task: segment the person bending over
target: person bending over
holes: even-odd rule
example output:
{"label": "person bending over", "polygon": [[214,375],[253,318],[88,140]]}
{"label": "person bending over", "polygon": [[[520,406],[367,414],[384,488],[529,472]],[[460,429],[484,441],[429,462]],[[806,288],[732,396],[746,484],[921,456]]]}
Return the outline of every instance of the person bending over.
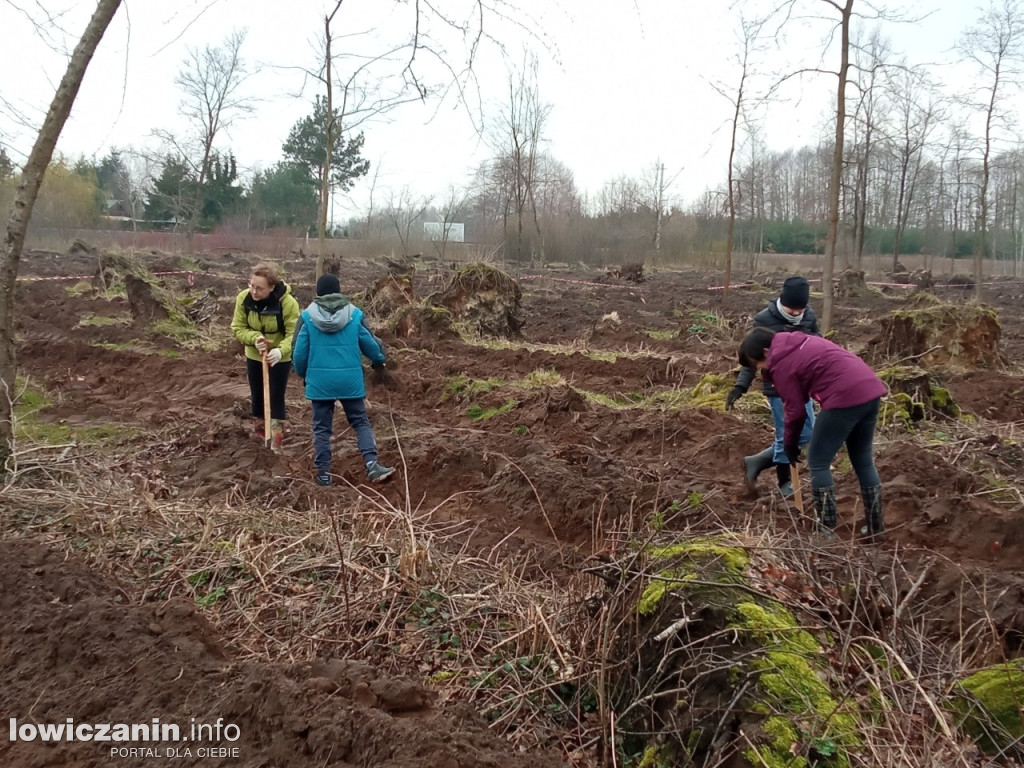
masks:
{"label": "person bending over", "polygon": [[867,364],[856,355],[827,339],[801,333],[775,333],[765,328],[756,328],[740,343],[739,360],[741,365],[758,369],[772,381],[784,404],[784,450],[791,463],[800,459],[799,438],[806,419],[805,403],[810,396],[819,403],[821,409],[813,428],[807,454],[814,503],[820,531],[833,537],[837,519],[834,483],[830,466],[840,447],[845,443],[850,460],[859,482],[865,510],[865,521],[860,533],[868,543],[884,539],[884,522],[880,479],[873,458],[873,444],[881,397],[887,393],[887,387]]}

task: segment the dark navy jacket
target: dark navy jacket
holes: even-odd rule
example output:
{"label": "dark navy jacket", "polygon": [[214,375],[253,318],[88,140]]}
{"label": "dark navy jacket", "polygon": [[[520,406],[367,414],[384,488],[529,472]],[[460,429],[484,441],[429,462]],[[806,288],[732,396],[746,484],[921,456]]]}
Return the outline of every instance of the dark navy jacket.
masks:
{"label": "dark navy jacket", "polygon": [[[782,332],[800,332],[813,335],[820,335],[817,317],[813,309],[808,305],[799,324],[794,324],[787,319],[778,307],[777,300],[774,300],[754,317],[753,326],[767,328],[777,333]],[[740,371],[735,386],[739,387],[745,392],[749,389],[756,375],[756,369],[744,367]],[[764,394],[768,397],[775,397],[779,396],[769,377],[762,376]]]}

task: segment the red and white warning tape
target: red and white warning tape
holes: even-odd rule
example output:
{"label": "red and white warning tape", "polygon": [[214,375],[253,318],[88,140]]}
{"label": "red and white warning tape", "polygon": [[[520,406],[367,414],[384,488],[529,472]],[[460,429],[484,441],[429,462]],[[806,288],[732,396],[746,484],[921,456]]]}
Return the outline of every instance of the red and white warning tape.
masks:
{"label": "red and white warning tape", "polygon": [[601,283],[589,281],[575,280],[560,278],[537,274],[538,275],[522,275],[517,278],[520,280],[533,280],[540,279],[571,284],[623,289],[634,288],[637,286],[609,283]]}
{"label": "red and white warning tape", "polygon": [[[85,280],[92,280],[96,275],[68,275],[64,276],[34,277],[18,277],[17,280],[29,282],[42,281],[69,281],[74,280],[78,281]],[[151,273],[155,276],[174,275],[188,275],[188,283],[191,287],[195,285],[195,271],[183,270],[185,271],[177,271],[157,272]]]}

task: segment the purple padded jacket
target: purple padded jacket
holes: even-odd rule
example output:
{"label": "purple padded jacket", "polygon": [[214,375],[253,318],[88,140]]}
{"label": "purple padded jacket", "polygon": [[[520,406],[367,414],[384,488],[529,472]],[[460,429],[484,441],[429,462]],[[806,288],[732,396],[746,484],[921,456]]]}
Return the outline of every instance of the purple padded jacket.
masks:
{"label": "purple padded jacket", "polygon": [[784,403],[785,421],[784,445],[790,445],[789,436],[799,435],[806,417],[804,405],[810,397],[816,400],[823,409],[837,409],[858,406],[885,395],[888,389],[869,366],[855,354],[827,339],[798,332],[775,334],[766,353],[766,369]]}

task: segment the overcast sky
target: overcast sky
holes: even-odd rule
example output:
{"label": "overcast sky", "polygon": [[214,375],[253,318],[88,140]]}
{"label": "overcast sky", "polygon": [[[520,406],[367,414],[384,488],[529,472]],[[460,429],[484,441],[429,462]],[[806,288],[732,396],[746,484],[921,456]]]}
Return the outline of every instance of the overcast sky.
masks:
{"label": "overcast sky", "polygon": [[[611,178],[642,175],[662,160],[676,199],[688,204],[706,188],[720,186],[725,176],[732,105],[714,90],[716,83],[733,93],[737,84],[741,15],[755,17],[760,0],[732,4],[702,0],[486,0],[512,11],[511,18],[486,17],[486,31],[504,44],[483,43],[475,67],[479,93],[471,91],[468,106],[454,97],[405,105],[380,122],[366,125],[364,154],[378,170],[377,205],[391,189],[409,188],[419,195],[444,196],[449,185],[465,185],[473,168],[492,153],[475,124],[488,122],[507,97],[510,67],[521,66],[527,48],[539,57],[538,87],[541,99],[551,106],[544,148],[574,172],[579,190],[594,196]],[[269,166],[281,159],[281,145],[293,123],[307,112],[316,89],[301,72],[316,67],[326,0],[137,0],[125,2],[100,46],[57,149],[67,155],[103,156],[111,146],[159,147],[151,132],[158,128],[181,134],[189,129],[180,116],[181,93],[174,81],[190,48],[220,44],[232,29],[248,30],[242,55],[253,72],[243,89],[258,100],[252,113],[234,123],[217,143],[231,149],[246,170]],[[83,0],[1,0],[0,97],[15,109],[0,109],[0,139],[18,163],[32,144],[31,125],[39,123],[94,3]],[[980,6],[969,0],[926,0],[913,4],[917,22],[883,26],[894,52],[904,52],[911,63],[928,63],[933,74],[958,87],[966,82],[952,65],[956,40],[980,16]],[[797,17],[752,58],[751,70],[764,76],[804,66],[835,68],[835,50],[821,56],[836,14],[823,0],[796,0]],[[833,107],[835,78],[820,74],[793,80],[761,122],[769,146],[776,150],[815,141]],[[412,5],[379,0],[344,0],[335,23],[338,53],[379,54],[409,37]],[[466,43],[450,31],[443,40],[450,64],[464,63]],[[476,0],[438,0],[438,4],[462,19]],[[440,73],[421,52],[418,70],[427,82],[440,81]],[[365,206],[370,192],[365,181],[352,190],[349,207]],[[27,18],[43,21],[41,7],[51,14],[40,32]],[[858,0],[854,9],[869,14],[865,0]],[[898,14],[904,4],[887,3]]]}

